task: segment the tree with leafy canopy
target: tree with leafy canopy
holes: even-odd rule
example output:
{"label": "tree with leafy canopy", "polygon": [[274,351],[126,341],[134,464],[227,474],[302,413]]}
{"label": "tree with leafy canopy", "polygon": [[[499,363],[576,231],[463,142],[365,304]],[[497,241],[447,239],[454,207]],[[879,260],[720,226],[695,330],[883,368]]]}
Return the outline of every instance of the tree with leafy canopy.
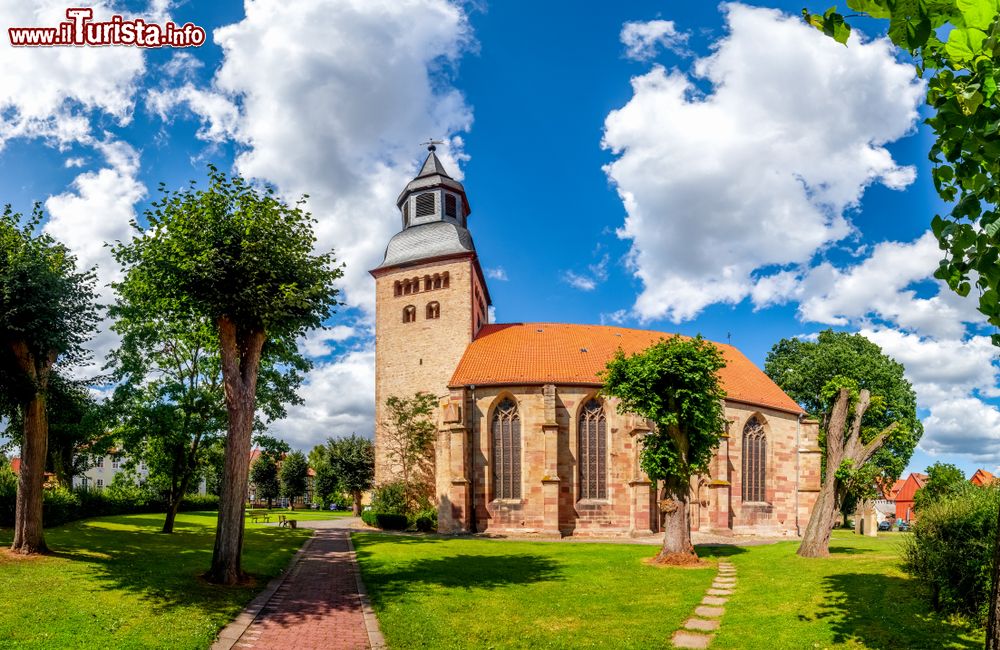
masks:
{"label": "tree with leafy canopy", "polygon": [[841,378],[840,383],[848,382],[856,390],[867,389],[872,396],[872,406],[866,410],[862,424],[863,435],[873,434],[894,423],[898,423],[896,430],[865,464],[834,468],[839,474],[835,504],[842,514],[853,512],[856,501],[875,499],[876,485],[892,484],[904,471],[923,432],[923,427],[917,416],[916,397],[911,384],[904,376],[904,366],[882,352],[880,347],[862,335],[827,330],[820,333],[814,342],[797,338],[782,339],[772,347],[766,359],[764,369],[770,378],[812,416],[820,421],[820,446],[823,451],[823,472],[827,469],[826,438],[834,403],[830,398],[836,396],[827,389],[827,384],[835,378]]}
{"label": "tree with leafy canopy", "polygon": [[363,493],[373,487],[375,459],[374,445],[371,440],[352,434],[351,436],[328,440],[327,446],[326,460],[339,490],[351,496],[353,504],[353,514],[358,517],[361,513]]}
{"label": "tree with leafy canopy", "polygon": [[[46,405],[49,431],[46,470],[53,473],[59,485],[71,490],[74,477],[88,470],[92,456],[104,456],[113,446],[113,439],[108,433],[108,419],[109,409],[105,403],[97,400],[88,387],[93,382],[69,377],[54,367],[49,378]],[[22,411],[15,411],[8,420],[5,434],[10,440],[12,445],[21,445],[24,428]]]}
{"label": "tree with leafy canopy", "polygon": [[287,455],[281,463],[279,475],[281,496],[289,500],[289,508],[294,510],[294,499],[306,493],[309,466],[305,456],[302,452],[296,451]]}
{"label": "tree with leafy canopy", "polygon": [[77,271],[75,258],[66,247],[39,229],[45,214],[37,204],[29,218],[15,212],[8,204],[0,215],[0,414],[22,422],[21,459],[16,500],[13,551],[22,554],[44,552],[47,548],[44,540],[42,516],[43,479],[47,459],[49,430],[47,402],[54,368],[57,361],[67,365],[85,358],[83,345],[93,333],[98,318],[94,289],[95,276],[92,271]]}
{"label": "tree with leafy canopy", "polygon": [[643,440],[640,460],[642,468],[651,479],[662,482],[661,509],[665,515],[663,546],[656,558],[657,562],[682,564],[698,561],[692,545],[688,512],[691,478],[708,471],[710,462],[725,430],[724,405],[725,394],[718,373],[726,364],[717,346],[699,337],[691,339],[675,336],[660,341],[641,352],[626,357],[620,348],[603,373],[603,394],[617,399],[620,413],[635,413],[651,420],[656,426]]}
{"label": "tree with leafy canopy", "polygon": [[408,507],[413,511],[427,507],[433,496],[434,456],[434,446],[436,427],[433,417],[437,402],[433,394],[418,392],[411,397],[389,396],[386,401],[385,419],[383,431],[383,441],[389,470],[405,484]]}
{"label": "tree with leafy canopy", "polygon": [[[1000,326],[1000,180],[1000,96],[997,92],[1000,74],[1000,3],[996,0],[847,0],[847,6],[858,15],[888,21],[888,36],[893,43],[909,53],[914,62],[916,76],[928,78],[926,101],[933,114],[926,121],[935,136],[929,154],[934,185],[941,199],[952,207],[945,215],[934,215],[930,227],[944,253],[935,275],[961,296],[967,296],[975,285],[978,292],[978,309],[994,327]],[[986,644],[990,650],[1000,650],[1000,537],[995,542],[991,601]],[[821,15],[802,10],[806,21],[846,45],[851,27],[834,6]],[[1000,346],[1000,334],[992,334],[993,344]]]}
{"label": "tree with leafy canopy", "polygon": [[925,470],[929,478],[915,494],[914,499],[914,507],[919,513],[920,509],[945,498],[958,493],[967,487],[966,477],[963,471],[955,464],[939,462],[934,463]]}
{"label": "tree with leafy canopy", "polygon": [[[114,436],[133,458],[144,460],[149,471],[149,484],[159,490],[168,503],[162,532],[171,533],[183,498],[208,467],[208,459],[226,431],[226,414],[218,340],[215,328],[206,319],[190,315],[177,319],[161,312],[141,294],[133,296],[128,285],[116,285],[118,299],[109,312],[116,319],[112,328],[121,335],[121,344],[111,355],[109,365],[118,384],[112,401],[119,420]],[[257,429],[285,415],[285,404],[301,402],[295,391],[308,364],[295,347],[288,351],[283,346],[270,346],[262,358],[257,390]]]}
{"label": "tree with leafy canopy", "polygon": [[122,290],[157,309],[173,321],[186,316],[207,320],[217,333],[227,420],[225,463],[215,544],[208,580],[222,584],[235,584],[243,578],[241,559],[244,525],[243,506],[247,490],[249,454],[257,407],[257,389],[262,360],[273,346],[290,348],[309,330],[317,328],[335,312],[338,291],[333,284],[344,274],[332,253],[315,254],[314,220],[303,208],[304,198],[291,207],[276,197],[273,188],[258,189],[237,175],[230,177],[210,165],[208,187],[200,190],[193,181],[187,189],[170,191],[161,186],[161,196],[144,215],[149,225],[133,224],[136,234],[130,241],[116,245],[112,251],[123,270]]}
{"label": "tree with leafy canopy", "polygon": [[261,454],[254,462],[250,469],[249,481],[255,486],[256,498],[266,500],[268,509],[272,508],[272,501],[280,495],[280,486],[278,465],[274,458],[268,455]]}

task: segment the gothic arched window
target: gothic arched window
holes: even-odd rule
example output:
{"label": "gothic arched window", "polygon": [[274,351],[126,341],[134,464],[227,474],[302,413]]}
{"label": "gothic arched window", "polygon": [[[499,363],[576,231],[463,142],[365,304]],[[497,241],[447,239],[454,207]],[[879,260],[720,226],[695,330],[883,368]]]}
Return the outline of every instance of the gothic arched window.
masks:
{"label": "gothic arched window", "polygon": [[435,301],[427,304],[426,309],[426,319],[436,319],[440,317],[440,307],[439,302]]}
{"label": "gothic arched window", "polygon": [[404,323],[408,323],[416,321],[416,309],[413,305],[409,305],[405,307],[404,306],[402,318]]}
{"label": "gothic arched window", "polygon": [[756,415],[748,420],[743,429],[742,442],[742,498],[744,502],[766,502],[766,436],[763,424]]}
{"label": "gothic arched window", "polygon": [[582,409],[580,413],[578,435],[578,461],[581,499],[607,499],[607,451],[606,418],[602,405],[597,399],[592,399]]}
{"label": "gothic arched window", "polygon": [[493,415],[491,430],[492,441],[493,489],[495,499],[519,499],[521,495],[521,440],[520,421],[516,403],[511,398],[506,398],[496,408]]}

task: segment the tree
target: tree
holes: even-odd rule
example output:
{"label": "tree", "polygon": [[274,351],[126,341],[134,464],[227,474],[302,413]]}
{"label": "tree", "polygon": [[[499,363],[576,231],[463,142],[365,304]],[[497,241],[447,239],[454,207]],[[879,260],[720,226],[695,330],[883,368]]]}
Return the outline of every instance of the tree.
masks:
{"label": "tree", "polygon": [[[994,327],[1000,326],[1000,213],[997,208],[1000,197],[1000,138],[996,126],[1000,121],[1000,96],[997,91],[1000,74],[1000,5],[994,0],[847,0],[848,7],[857,13],[888,22],[888,37],[913,57],[916,75],[928,78],[926,102],[934,114],[926,120],[935,135],[929,154],[935,187],[942,200],[951,206],[946,216],[934,215],[930,227],[944,252],[935,275],[961,296],[967,296],[975,283],[979,293],[978,309]],[[990,650],[1000,650],[1000,536],[994,542],[993,576],[986,644]],[[833,7],[822,15],[802,11],[807,21],[845,45],[851,28]],[[992,334],[993,344],[1000,346],[1000,335]],[[947,34],[946,43],[938,38]]]}
{"label": "tree", "polygon": [[254,462],[250,470],[249,480],[254,484],[256,492],[256,498],[266,500],[268,509],[272,508],[272,501],[280,495],[280,488],[277,464],[272,457],[261,454]]}
{"label": "tree", "polygon": [[76,271],[76,260],[67,248],[38,229],[44,216],[40,206],[36,205],[30,218],[15,212],[7,205],[0,216],[0,414],[22,421],[21,460],[15,509],[15,523],[12,550],[19,554],[45,552],[42,517],[42,488],[49,432],[47,400],[53,368],[57,361],[71,363],[84,358],[83,344],[93,332],[97,319],[93,271]]}
{"label": "tree", "polygon": [[384,447],[390,470],[405,484],[410,509],[415,510],[427,505],[433,497],[434,447],[436,428],[433,416],[436,405],[436,398],[429,393],[419,392],[408,398],[391,396],[386,399],[386,419],[384,423]]}
{"label": "tree", "polygon": [[[109,365],[117,382],[114,401],[120,424],[115,434],[121,446],[145,462],[149,470],[149,483],[165,497],[168,505],[162,532],[171,533],[181,501],[208,467],[208,458],[226,429],[226,414],[217,334],[209,321],[193,316],[176,319],[157,311],[147,300],[130,295],[130,286],[118,286],[118,301],[109,311],[116,319],[112,328],[122,336],[120,347],[112,353]],[[264,427],[261,417],[271,420],[285,416],[284,402],[300,402],[295,390],[301,382],[300,370],[306,363],[296,350],[290,356],[283,350],[272,349],[261,361],[262,370],[258,379],[258,427]]]}
{"label": "tree", "polygon": [[[89,382],[68,377],[55,366],[50,374],[46,403],[48,426],[48,450],[45,470],[54,473],[57,481],[63,488],[72,489],[73,478],[88,469],[90,456],[106,454],[113,444],[112,438],[107,435],[107,407],[95,399],[88,387]],[[24,428],[22,412],[18,410],[11,414],[4,434],[16,445],[21,445]]]}
{"label": "tree", "polygon": [[917,491],[914,498],[914,506],[918,511],[923,508],[946,497],[961,491],[967,486],[965,474],[959,467],[949,463],[936,462],[927,468],[928,479],[922,488]]}
{"label": "tree", "polygon": [[863,435],[874,434],[893,423],[898,423],[895,431],[865,464],[846,467],[833,466],[840,473],[834,513],[838,509],[843,513],[853,512],[856,501],[875,498],[875,484],[892,484],[904,471],[923,432],[923,427],[917,416],[916,396],[909,381],[905,379],[903,366],[882,352],[880,347],[861,335],[827,330],[820,333],[815,342],[794,338],[781,340],[773,346],[766,359],[764,368],[769,377],[810,414],[820,420],[820,445],[823,450],[823,471],[832,466],[827,462],[826,442],[835,394],[828,391],[827,383],[834,379],[852,386],[857,390],[867,389],[873,397],[873,405],[865,411],[862,426]]}
{"label": "tree", "polygon": [[361,513],[361,504],[363,492],[373,487],[375,459],[374,445],[371,440],[352,434],[351,436],[328,440],[326,457],[331,473],[335,479],[339,490],[350,495],[353,502],[353,514],[358,517]]}
{"label": "tree", "polygon": [[309,467],[305,455],[298,450],[285,456],[280,468],[280,491],[282,496],[288,499],[290,509],[294,509],[294,499],[306,493],[308,472]]}
{"label": "tree", "polygon": [[233,585],[242,579],[241,556],[244,526],[243,506],[247,488],[250,445],[257,406],[257,388],[262,361],[273,348],[288,350],[310,329],[318,328],[334,313],[338,291],[333,285],[343,274],[332,253],[314,254],[313,218],[303,209],[304,198],[291,207],[275,197],[273,188],[259,190],[238,176],[229,177],[210,165],[208,189],[200,191],[193,182],[186,190],[168,191],[161,186],[162,197],[145,214],[148,226],[133,223],[137,232],[130,242],[117,244],[112,251],[124,270],[122,290],[172,318],[193,317],[209,321],[217,334],[227,418],[225,461],[215,545],[208,580]]}
{"label": "tree", "polygon": [[825,470],[820,490],[810,516],[798,553],[801,557],[825,557],[829,555],[829,545],[836,506],[859,468],[863,468],[886,442],[899,425],[897,421],[880,430],[865,426],[865,414],[874,403],[879,404],[881,400],[874,399],[868,389],[857,389],[857,383],[842,377],[836,377],[827,384],[823,394],[832,402],[829,418],[825,423],[825,446],[824,450]]}
{"label": "tree", "polygon": [[324,461],[314,465],[310,463],[313,467],[315,474],[313,481],[313,502],[319,505],[321,508],[326,509],[329,504],[338,494],[339,488],[336,477],[328,462]]}
{"label": "tree", "polygon": [[608,364],[603,376],[605,395],[618,398],[618,412],[638,414],[653,421],[656,428],[644,438],[641,451],[641,466],[651,480],[662,481],[661,510],[665,513],[663,546],[657,557],[659,563],[688,563],[697,560],[691,541],[688,505],[692,477],[707,472],[709,463],[725,429],[724,396],[718,373],[726,364],[719,349],[699,336],[690,340],[675,336],[660,341],[642,352],[627,356],[620,350]]}

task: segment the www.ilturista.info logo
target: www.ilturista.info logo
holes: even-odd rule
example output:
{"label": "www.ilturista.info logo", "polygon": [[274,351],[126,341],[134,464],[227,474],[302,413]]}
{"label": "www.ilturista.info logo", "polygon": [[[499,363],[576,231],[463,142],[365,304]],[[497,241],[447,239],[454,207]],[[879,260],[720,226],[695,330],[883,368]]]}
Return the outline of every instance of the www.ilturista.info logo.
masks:
{"label": "www.ilturista.info logo", "polygon": [[77,46],[99,46],[118,45],[151,48],[201,46],[207,37],[204,29],[189,22],[182,26],[169,21],[164,24],[150,23],[138,18],[129,20],[120,15],[113,15],[107,22],[92,22],[93,12],[91,8],[70,8],[65,11],[68,21],[59,23],[58,27],[9,27],[8,31],[11,45],[22,47]]}

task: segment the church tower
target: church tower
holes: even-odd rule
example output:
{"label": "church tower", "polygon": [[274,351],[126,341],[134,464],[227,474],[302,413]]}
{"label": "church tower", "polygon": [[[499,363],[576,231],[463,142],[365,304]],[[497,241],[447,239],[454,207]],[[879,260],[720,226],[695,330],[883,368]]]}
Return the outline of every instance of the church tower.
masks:
{"label": "church tower", "polygon": [[371,272],[376,282],[375,418],[376,484],[388,480],[382,432],[384,427],[385,401],[391,396],[407,398],[418,392],[427,392],[442,400],[448,396],[448,383],[468,345],[486,323],[490,298],[467,223],[471,211],[463,185],[447,174],[431,142],[428,155],[416,177],[405,186],[397,201],[403,228],[389,241],[383,262]]}

